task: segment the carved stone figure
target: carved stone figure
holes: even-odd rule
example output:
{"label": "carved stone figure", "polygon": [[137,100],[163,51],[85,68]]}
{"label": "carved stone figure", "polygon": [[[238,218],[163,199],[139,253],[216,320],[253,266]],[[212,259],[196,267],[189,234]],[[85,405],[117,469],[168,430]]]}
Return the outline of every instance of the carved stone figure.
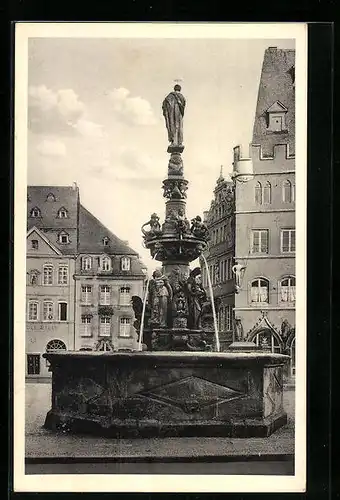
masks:
{"label": "carved stone figure", "polygon": [[153,277],[149,283],[149,301],[151,308],[151,313],[150,322],[154,325],[159,325],[160,328],[166,328],[168,325],[168,307],[172,300],[173,293],[168,278],[164,275],[162,273],[161,269],[156,269],[153,273]]}
{"label": "carved stone figure", "polygon": [[188,220],[185,215],[184,210],[180,208],[178,211],[176,219],[177,219],[177,230],[179,234],[180,238],[181,237],[190,231],[190,224]]}
{"label": "carved stone figure", "polygon": [[[134,323],[134,328],[139,332],[141,322],[143,307],[143,303],[142,299],[138,296],[133,295],[131,300],[132,306],[134,313],[136,321]],[[147,302],[145,309],[144,324],[144,328],[148,328],[148,325],[151,314],[150,307],[148,303]]]}
{"label": "carved stone figure", "polygon": [[234,325],[235,341],[242,341],[244,333],[241,318],[237,317],[236,317],[234,321]]}
{"label": "carved stone figure", "polygon": [[191,220],[191,230],[192,234],[198,238],[199,238],[207,240],[209,239],[209,232],[207,227],[202,221],[201,217],[198,214],[196,217]]}
{"label": "carved stone figure", "polygon": [[168,171],[169,175],[178,175],[178,176],[183,174],[183,161],[180,153],[172,153],[169,160],[168,167]]}
{"label": "carved stone figure", "polygon": [[200,322],[203,303],[206,302],[207,298],[206,293],[202,285],[201,278],[201,271],[199,266],[191,271],[188,279],[186,285],[188,297],[188,304],[189,318],[188,324],[189,328],[195,329],[199,329],[201,327]]}
{"label": "carved stone figure", "polygon": [[291,330],[291,326],[287,319],[285,319],[282,321],[281,328],[281,335],[284,340],[287,338]]}
{"label": "carved stone figure", "polygon": [[237,290],[239,290],[241,286],[242,279],[246,266],[243,265],[237,262],[232,268],[232,271],[235,275],[235,282]]}
{"label": "carved stone figure", "polygon": [[171,145],[177,146],[181,146],[183,142],[183,119],[186,102],[185,98],[181,93],[181,86],[177,84],[174,87],[174,91],[170,92],[163,101],[162,108],[166,126],[168,133],[168,139]]}
{"label": "carved stone figure", "polygon": [[[161,227],[159,222],[159,218],[157,214],[155,213],[154,212],[151,216],[149,221],[143,224],[141,229],[144,236],[147,239],[158,235],[161,234]],[[144,227],[149,225],[150,226],[150,230],[145,232]]]}

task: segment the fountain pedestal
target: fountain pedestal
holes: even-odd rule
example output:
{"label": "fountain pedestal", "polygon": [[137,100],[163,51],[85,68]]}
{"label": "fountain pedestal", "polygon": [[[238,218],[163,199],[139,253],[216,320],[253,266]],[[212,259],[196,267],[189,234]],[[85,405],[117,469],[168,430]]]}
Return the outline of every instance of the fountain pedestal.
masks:
{"label": "fountain pedestal", "polygon": [[52,397],[52,408],[46,416],[45,427],[49,429],[89,433],[113,437],[195,436],[265,437],[286,423],[287,417],[283,409],[283,367],[287,356],[263,353],[229,353],[145,352],[123,353],[56,352],[43,354],[50,363],[53,374]]}

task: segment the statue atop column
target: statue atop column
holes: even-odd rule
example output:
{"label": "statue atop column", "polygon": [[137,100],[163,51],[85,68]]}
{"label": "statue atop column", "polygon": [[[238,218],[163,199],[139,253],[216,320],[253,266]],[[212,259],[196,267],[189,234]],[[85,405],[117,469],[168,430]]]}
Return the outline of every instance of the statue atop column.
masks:
{"label": "statue atop column", "polygon": [[181,85],[176,84],[173,91],[168,94],[163,101],[162,108],[166,126],[168,133],[168,139],[170,143],[170,147],[180,147],[183,151],[183,119],[186,102],[184,97],[181,92]]}

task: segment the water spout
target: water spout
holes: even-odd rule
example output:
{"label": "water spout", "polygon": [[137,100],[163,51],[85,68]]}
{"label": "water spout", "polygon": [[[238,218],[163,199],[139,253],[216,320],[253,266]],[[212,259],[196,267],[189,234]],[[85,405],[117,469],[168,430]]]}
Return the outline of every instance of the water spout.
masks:
{"label": "water spout", "polygon": [[[146,307],[146,303],[148,295],[148,291],[149,283],[151,278],[149,276],[147,280],[145,294],[143,298],[143,304],[141,320],[139,337],[138,344],[138,351],[142,351],[143,330],[144,328],[144,320]],[[155,259],[158,253],[157,251],[153,257],[153,259]]]}
{"label": "water spout", "polygon": [[219,332],[218,331],[217,319],[214,300],[212,285],[207,261],[203,253],[201,253],[201,255],[204,261],[207,275],[208,283],[209,290],[212,307],[213,316],[214,322],[215,337],[216,347],[217,352],[221,352],[220,351]]}

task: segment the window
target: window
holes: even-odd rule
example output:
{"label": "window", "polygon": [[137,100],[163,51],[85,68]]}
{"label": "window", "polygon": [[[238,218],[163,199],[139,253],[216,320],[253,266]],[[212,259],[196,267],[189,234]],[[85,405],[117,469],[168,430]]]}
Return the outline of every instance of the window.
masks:
{"label": "window", "polygon": [[40,274],[38,270],[31,270],[29,273],[29,284],[33,286],[38,285],[39,281],[39,274]]}
{"label": "window", "polygon": [[67,303],[65,302],[60,302],[58,305],[58,320],[61,321],[67,321]]}
{"label": "window", "polygon": [[260,278],[259,278],[252,281],[251,286],[251,302],[254,303],[259,303],[261,304],[270,302],[269,301],[269,283],[266,279]]}
{"label": "window", "polygon": [[130,327],[131,319],[126,317],[122,317],[121,319],[120,317],[119,334],[122,337],[130,337]]}
{"label": "window", "polygon": [[271,131],[278,132],[286,129],[285,124],[285,116],[282,114],[270,114],[269,119],[269,127],[268,127]]}
{"label": "window", "polygon": [[263,203],[266,204],[270,204],[271,202],[271,185],[269,181],[268,182],[267,181],[263,187]]}
{"label": "window", "polygon": [[39,246],[39,244],[38,240],[31,240],[31,248],[34,250],[38,250]]}
{"label": "window", "polygon": [[35,208],[32,208],[30,215],[31,217],[36,218],[41,216],[41,212],[39,208],[37,207],[33,207]]}
{"label": "window", "polygon": [[130,258],[126,257],[123,257],[121,260],[121,270],[125,271],[129,271],[130,269]]}
{"label": "window", "polygon": [[84,316],[81,317],[81,329],[80,333],[82,337],[91,337],[92,335],[92,318],[93,317],[84,315]]}
{"label": "window", "polygon": [[282,189],[282,198],[284,203],[290,203],[293,201],[292,198],[292,185],[290,181],[289,180],[285,180],[287,181],[284,181]]}
{"label": "window", "polygon": [[66,346],[64,342],[58,339],[54,339],[50,341],[49,341],[46,346],[46,352],[53,350],[66,350]]}
{"label": "window", "polygon": [[111,322],[111,317],[109,316],[101,316],[100,319],[100,336],[110,336]]}
{"label": "window", "polygon": [[257,182],[255,186],[255,203],[261,205],[262,203],[262,186],[260,182]]}
{"label": "window", "polygon": [[224,329],[224,309],[225,308],[221,307],[218,312],[218,329],[219,331],[223,331]]}
{"label": "window", "polygon": [[51,265],[44,265],[43,270],[43,284],[46,285],[52,285],[53,283],[53,266]]}
{"label": "window", "polygon": [[68,211],[63,207],[59,209],[58,214],[58,218],[68,218]]}
{"label": "window", "polygon": [[28,306],[28,320],[31,321],[38,321],[39,310],[38,309],[38,302],[36,301],[29,301]]}
{"label": "window", "polygon": [[87,304],[91,304],[92,302],[92,286],[88,285],[82,285],[81,288],[81,299],[82,303]]}
{"label": "window", "polygon": [[291,253],[295,252],[295,229],[286,229],[281,231],[281,252],[286,253]]}
{"label": "window", "polygon": [[65,232],[63,232],[58,235],[58,242],[62,244],[68,244],[69,242],[69,235]]}
{"label": "window", "polygon": [[111,290],[110,286],[106,285],[101,285],[100,288],[100,304],[105,305],[110,305],[110,298]]}
{"label": "window", "polygon": [[53,319],[53,302],[49,301],[44,301],[43,306],[43,321],[52,321]]}
{"label": "window", "polygon": [[252,253],[268,253],[268,230],[253,230],[252,233],[252,247],[251,249]]}
{"label": "window", "polygon": [[39,375],[40,373],[40,354],[27,354],[27,374],[30,375]]}
{"label": "window", "polygon": [[280,283],[280,301],[283,302],[288,302],[292,303],[295,302],[296,290],[296,282],[295,277],[288,277],[283,279],[282,279]]}
{"label": "window", "polygon": [[126,286],[120,288],[120,305],[130,305],[130,287]]}
{"label": "window", "polygon": [[290,349],[290,355],[291,359],[290,360],[291,376],[295,376],[295,366],[296,362],[295,351],[295,337],[292,341]]}
{"label": "window", "polygon": [[104,237],[102,241],[103,241],[103,245],[106,246],[108,246],[109,242],[109,238],[108,237]]}
{"label": "window", "polygon": [[232,316],[233,312],[232,309],[232,305],[227,305],[225,309],[225,330],[227,331],[231,331],[232,329]]}
{"label": "window", "polygon": [[110,271],[111,267],[111,259],[108,257],[102,257],[101,260],[101,270],[106,271]]}
{"label": "window", "polygon": [[232,258],[229,258],[228,261],[228,279],[232,279],[233,275],[232,271],[233,263]]}
{"label": "window", "polygon": [[64,265],[60,265],[58,271],[58,284],[65,285],[69,284],[68,283],[68,266]]}
{"label": "window", "polygon": [[83,257],[82,260],[82,269],[85,270],[90,270],[92,267],[92,258],[90,257]]}
{"label": "window", "polygon": [[49,193],[46,198],[46,202],[47,201],[53,202],[57,200],[56,199],[53,193]]}

